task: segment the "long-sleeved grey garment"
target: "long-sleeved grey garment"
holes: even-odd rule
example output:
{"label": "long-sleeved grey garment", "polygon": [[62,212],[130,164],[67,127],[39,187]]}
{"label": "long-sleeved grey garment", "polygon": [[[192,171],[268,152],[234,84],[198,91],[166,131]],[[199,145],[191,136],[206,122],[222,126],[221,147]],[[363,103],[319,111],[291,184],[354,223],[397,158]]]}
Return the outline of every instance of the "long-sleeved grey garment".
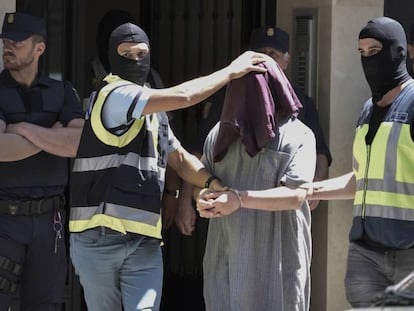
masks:
{"label": "long-sleeved grey garment", "polygon": [[[310,289],[311,240],[310,225],[310,210],[306,201],[301,209],[293,211],[278,211],[272,212],[248,209],[241,209],[226,217],[210,219],[204,261],[204,293],[208,311],[249,311],[253,310],[280,311],[305,311],[309,309]],[[289,120],[279,127],[279,136],[271,140],[264,149],[253,158],[248,155],[239,139],[231,145],[222,161],[214,163],[212,151],[218,131],[218,124],[210,133],[205,144],[205,162],[207,169],[221,178],[224,185],[243,190],[261,190],[271,188],[283,180],[289,185],[295,185],[312,180],[315,168],[315,140],[312,131],[297,119]]]}
{"label": "long-sleeved grey garment", "polygon": [[[306,201],[300,209],[292,211],[265,211],[241,208],[229,216],[210,219],[204,261],[204,293],[207,311],[249,311],[253,310],[274,311],[305,311],[309,310],[310,289],[311,238],[310,227],[310,210]],[[296,186],[302,183],[311,181],[314,175],[316,158],[315,138],[313,132],[294,116],[278,120],[276,132],[254,156],[249,155],[240,137],[228,145],[225,155],[220,161],[216,161],[214,150],[219,134],[220,122],[211,130],[205,142],[203,161],[210,172],[221,178],[223,185],[242,190],[262,190],[272,188],[284,181],[287,185]],[[255,102],[256,107],[263,103]]]}

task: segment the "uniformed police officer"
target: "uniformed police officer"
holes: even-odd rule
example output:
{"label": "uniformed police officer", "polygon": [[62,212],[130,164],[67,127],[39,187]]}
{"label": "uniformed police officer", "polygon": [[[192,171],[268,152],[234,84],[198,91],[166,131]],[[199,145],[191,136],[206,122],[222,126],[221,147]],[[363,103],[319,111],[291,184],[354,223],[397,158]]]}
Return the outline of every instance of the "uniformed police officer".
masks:
{"label": "uniformed police officer", "polygon": [[63,235],[65,191],[68,183],[69,157],[75,156],[83,124],[83,112],[78,98],[71,84],[50,79],[45,73],[39,70],[39,60],[46,50],[46,25],[42,19],[30,15],[18,13],[6,13],[1,34],[3,45],[3,61],[5,69],[0,74],[0,248],[0,310],[7,310],[15,293],[20,291],[20,310],[58,310],[63,294],[67,269],[67,259]]}

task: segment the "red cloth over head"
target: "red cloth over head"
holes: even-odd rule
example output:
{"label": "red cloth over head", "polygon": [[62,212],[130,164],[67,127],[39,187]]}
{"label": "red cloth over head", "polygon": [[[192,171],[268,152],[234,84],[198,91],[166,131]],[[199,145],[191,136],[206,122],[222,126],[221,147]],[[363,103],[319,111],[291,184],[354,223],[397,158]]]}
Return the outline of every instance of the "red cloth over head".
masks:
{"label": "red cloth over head", "polygon": [[218,163],[225,155],[229,146],[239,137],[244,145],[248,154],[253,157],[266,145],[269,140],[275,137],[278,133],[278,121],[283,120],[297,113],[302,106],[286,76],[276,63],[269,61],[258,65],[267,68],[266,73],[260,73],[252,72],[241,78],[231,81],[227,87],[220,123],[219,132],[214,148],[214,161]]}

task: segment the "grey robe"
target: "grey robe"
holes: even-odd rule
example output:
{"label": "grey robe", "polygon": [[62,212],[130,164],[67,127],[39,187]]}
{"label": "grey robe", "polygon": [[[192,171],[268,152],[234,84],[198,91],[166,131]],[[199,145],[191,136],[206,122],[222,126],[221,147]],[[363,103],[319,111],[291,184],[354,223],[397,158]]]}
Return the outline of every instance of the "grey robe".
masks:
{"label": "grey robe", "polygon": [[[309,309],[310,291],[310,272],[311,254],[310,211],[307,202],[297,211],[278,211],[274,212],[246,209],[242,208],[227,217],[210,219],[204,262],[204,293],[208,311],[250,311],[254,310],[267,311],[304,311]],[[261,190],[275,187],[282,180],[291,185],[296,185],[312,180],[315,169],[316,155],[314,134],[299,119],[290,119],[280,125],[279,136],[270,141],[267,146],[253,158],[248,155],[239,140],[232,144],[222,161],[213,163],[213,149],[219,126],[217,124],[210,133],[204,145],[204,161],[207,169],[221,178],[223,185],[233,187],[240,190]]]}

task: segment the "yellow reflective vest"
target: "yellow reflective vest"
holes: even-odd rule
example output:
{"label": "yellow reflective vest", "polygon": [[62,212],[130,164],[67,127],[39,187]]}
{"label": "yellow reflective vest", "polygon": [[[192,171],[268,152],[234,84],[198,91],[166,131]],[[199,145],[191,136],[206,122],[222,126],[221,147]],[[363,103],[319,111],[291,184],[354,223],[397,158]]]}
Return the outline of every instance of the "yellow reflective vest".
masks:
{"label": "yellow reflective vest", "polygon": [[411,82],[402,91],[392,104],[380,125],[371,145],[366,145],[365,138],[368,132],[369,121],[372,114],[373,106],[371,99],[366,103],[359,118],[353,146],[353,168],[357,184],[357,189],[354,202],[354,219],[350,234],[350,240],[359,240],[364,234],[372,241],[385,247],[403,249],[414,247],[414,143],[409,130],[414,121],[414,86]]}
{"label": "yellow reflective vest", "polygon": [[[165,172],[167,161],[168,129],[168,120],[165,113],[147,115],[133,121],[123,133],[118,135],[103,126],[101,115],[103,107],[114,90],[133,83],[123,80],[116,76],[109,76],[106,80],[107,84],[100,89],[93,103],[90,117],[86,119],[77,156],[73,165],[71,180],[71,204],[69,226],[70,232],[79,232],[99,226],[104,226],[123,233],[130,232],[161,239],[161,196],[163,191]],[[142,94],[138,92],[137,98]]]}

